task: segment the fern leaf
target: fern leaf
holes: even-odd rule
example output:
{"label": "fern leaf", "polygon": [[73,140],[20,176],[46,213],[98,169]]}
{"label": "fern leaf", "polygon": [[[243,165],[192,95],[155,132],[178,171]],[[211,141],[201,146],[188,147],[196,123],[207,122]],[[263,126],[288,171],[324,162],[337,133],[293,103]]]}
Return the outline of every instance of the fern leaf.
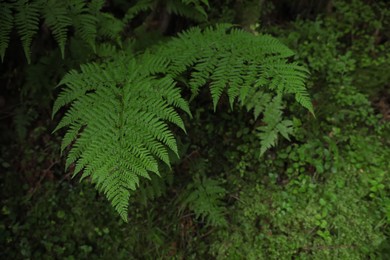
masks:
{"label": "fern leaf", "polygon": [[274,75],[270,85],[270,89],[277,89],[278,92],[283,92],[295,94],[295,98],[297,102],[307,109],[314,115],[314,110],[312,104],[305,86],[305,82],[308,76],[308,72],[305,68],[294,63],[289,64],[282,60],[277,61],[269,62],[266,67],[267,73]]}
{"label": "fern leaf", "polygon": [[120,36],[123,30],[124,26],[123,22],[112,15],[107,13],[100,13],[98,23],[98,29],[97,31],[100,37],[104,37],[114,41],[116,43],[120,46],[122,46],[122,42]]}
{"label": "fern leaf", "polygon": [[97,26],[98,22],[97,13],[97,9],[101,8],[103,1],[92,1],[87,7],[85,1],[79,0],[74,0],[70,2],[69,9],[70,9],[69,14],[74,26],[76,35],[82,39],[85,42],[92,48],[95,53],[96,51],[96,46]]}
{"label": "fern leaf", "polygon": [[103,7],[106,1],[104,0],[93,0],[95,1],[90,1],[88,4],[88,9],[90,14],[95,16],[99,16],[101,14],[100,11]]}
{"label": "fern leaf", "polygon": [[276,144],[278,131],[277,126],[282,119],[282,112],[281,95],[277,95],[279,96],[274,97],[270,104],[266,107],[263,120],[266,125],[258,127],[258,129],[260,132],[258,135],[261,141],[260,156],[264,155],[264,152]]}
{"label": "fern leaf", "polygon": [[278,132],[279,133],[286,139],[290,141],[290,137],[289,137],[293,132],[293,122],[290,120],[284,120],[277,124],[276,128]]}
{"label": "fern leaf", "polygon": [[181,205],[181,211],[187,207],[193,211],[194,211],[196,218],[199,218],[209,224],[213,226],[226,226],[227,222],[224,216],[224,209],[223,204],[221,200],[224,196],[226,194],[226,190],[222,187],[221,187],[219,182],[215,180],[207,178],[202,178],[202,180],[196,179],[188,185],[187,189],[190,193],[186,193],[178,200]]}
{"label": "fern leaf", "polygon": [[150,179],[150,172],[159,175],[159,160],[169,165],[170,161],[168,150],[178,154],[176,140],[167,123],[171,123],[184,129],[184,125],[175,107],[189,111],[188,105],[181,96],[172,79],[168,77],[158,79],[151,75],[150,71],[139,64],[135,59],[118,57],[113,62],[100,65],[94,64],[83,65],[80,72],[72,71],[60,82],[66,86],[54,105],[54,113],[62,106],[70,104],[70,107],[56,128],[68,126],[69,128],[63,140],[62,150],[71,145],[66,164],[67,168],[70,164],[75,163],[74,176],[82,171],[82,179],[90,176],[97,188],[103,192],[124,220],[127,220],[127,207],[130,191],[138,188],[141,178]]}
{"label": "fern leaf", "polygon": [[176,14],[197,21],[201,22],[207,20],[207,14],[201,4],[197,1],[174,0],[173,0],[167,0],[166,5],[168,12]]}
{"label": "fern leaf", "polygon": [[135,16],[141,12],[146,11],[153,9],[155,2],[154,0],[138,0],[135,5],[128,9],[123,19],[124,22],[127,23],[131,21]]}
{"label": "fern leaf", "polygon": [[73,23],[68,15],[66,6],[62,2],[51,0],[47,2],[47,4],[44,10],[44,14],[45,22],[49,27],[51,29],[52,33],[60,48],[62,58],[64,58],[65,46],[67,38],[68,27]]}
{"label": "fern leaf", "polygon": [[213,72],[217,65],[219,56],[218,57],[218,52],[214,51],[210,48],[205,48],[202,53],[202,56],[198,61],[193,68],[193,70],[189,84],[190,84],[191,91],[195,97],[198,93],[200,88],[204,86],[208,81],[212,72]]}
{"label": "fern leaf", "polygon": [[219,65],[215,69],[210,77],[212,81],[210,85],[210,90],[212,97],[214,106],[214,110],[216,110],[216,107],[220,98],[226,87],[228,82],[228,78],[225,76],[227,75],[231,72],[232,68],[230,64],[231,63],[231,59],[229,54],[219,59]]}
{"label": "fern leaf", "polygon": [[[130,192],[138,188],[143,179],[151,179],[154,175],[160,175],[159,163],[163,162],[169,166],[171,153],[179,154],[175,137],[169,127],[174,124],[185,131],[184,124],[177,108],[190,114],[188,102],[181,97],[180,90],[176,85],[176,79],[189,77],[188,82],[194,96],[202,86],[208,86],[213,100],[214,110],[223,92],[227,93],[231,107],[237,99],[249,110],[253,110],[254,118],[262,118],[262,126],[258,127],[260,142],[260,155],[264,154],[266,150],[275,145],[279,134],[288,139],[292,132],[292,122],[283,117],[283,97],[286,93],[295,95],[296,101],[311,111],[310,101],[304,84],[308,74],[305,68],[285,59],[292,55],[292,51],[271,36],[261,35],[257,37],[225,24],[203,30],[193,28],[180,34],[172,40],[155,46],[149,51],[134,57],[121,53],[117,53],[100,64],[89,64],[81,66],[81,71],[70,71],[59,84],[65,86],[55,103],[53,109],[53,115],[62,107],[69,106],[66,113],[56,128],[69,127],[63,141],[62,150],[70,146],[66,165],[75,164],[75,175],[82,173],[81,179],[90,177],[99,189],[104,193],[125,221],[127,214],[127,204]],[[214,181],[202,180],[194,187],[183,205],[189,205],[199,218],[209,219],[210,223],[223,224],[223,210],[219,207],[220,197],[216,195],[224,192]],[[91,15],[83,2],[74,0],[72,14]],[[95,22],[88,19],[87,25],[92,31],[96,29]],[[195,4],[199,1],[187,1],[183,4]]]}
{"label": "fern leaf", "polygon": [[27,0],[23,0],[18,1],[16,6],[17,12],[15,16],[15,24],[22,41],[23,49],[28,63],[31,63],[31,58],[30,49],[33,37],[37,32],[39,28],[40,10],[40,5],[36,2],[29,3]]}
{"label": "fern leaf", "polygon": [[96,17],[90,14],[85,13],[80,15],[77,19],[78,20],[75,24],[76,31],[80,38],[90,45],[92,49],[96,52],[96,44],[95,46],[97,31],[97,21],[98,21]]}
{"label": "fern leaf", "polygon": [[0,54],[2,62],[4,61],[5,52],[8,46],[10,38],[10,33],[13,27],[13,23],[12,6],[10,3],[6,3],[2,2],[1,4],[0,2],[0,26],[1,30],[0,31]]}

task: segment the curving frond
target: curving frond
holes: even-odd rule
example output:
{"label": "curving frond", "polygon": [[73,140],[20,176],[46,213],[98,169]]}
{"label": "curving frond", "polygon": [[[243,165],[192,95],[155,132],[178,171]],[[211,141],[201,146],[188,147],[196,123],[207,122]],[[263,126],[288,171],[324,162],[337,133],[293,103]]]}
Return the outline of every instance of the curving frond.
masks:
{"label": "curving frond", "polygon": [[31,62],[30,53],[30,49],[33,38],[37,32],[39,28],[40,12],[41,7],[42,7],[39,3],[35,2],[31,2],[24,0],[19,0],[16,5],[17,12],[15,16],[15,24],[19,35],[21,39],[24,52],[29,64]]}
{"label": "curving frond", "polygon": [[0,54],[2,62],[4,61],[5,52],[9,44],[10,37],[10,33],[13,27],[14,17],[13,19],[12,10],[12,4],[5,2],[1,2],[0,5],[0,29],[1,27],[0,34]]}
{"label": "curving frond", "polygon": [[[284,94],[293,94],[297,102],[314,114],[312,104],[305,86],[305,82],[308,76],[308,72],[306,68],[288,60],[294,53],[278,40],[268,35],[261,35],[255,36],[245,31],[234,28],[229,25],[223,24],[203,31],[198,28],[194,28],[179,34],[177,38],[163,45],[155,52],[170,60],[169,72],[175,76],[190,72],[189,85],[193,95],[198,95],[200,87],[209,86],[215,110],[222,93],[227,93],[231,107],[236,100],[240,101],[241,105],[253,111],[255,119],[263,114],[263,121],[269,125],[262,128],[260,137],[261,149],[261,154],[276,144],[278,133],[287,138],[293,132],[289,122],[282,118],[282,114],[273,114],[278,111],[282,113],[281,101]],[[270,114],[280,119],[281,124],[267,122]],[[275,100],[271,102],[272,96],[278,96],[279,101]]]}
{"label": "curving frond", "polygon": [[208,16],[205,10],[203,5],[206,5],[208,8],[208,1],[187,0],[167,0],[166,5],[166,7],[169,13],[173,13],[196,21],[206,21]]}
{"label": "curving frond", "polygon": [[67,6],[62,2],[54,0],[49,0],[46,5],[44,10],[44,14],[45,22],[51,30],[53,35],[59,46],[61,53],[63,59],[65,54],[65,46],[67,39],[68,27],[73,23],[68,15]]}

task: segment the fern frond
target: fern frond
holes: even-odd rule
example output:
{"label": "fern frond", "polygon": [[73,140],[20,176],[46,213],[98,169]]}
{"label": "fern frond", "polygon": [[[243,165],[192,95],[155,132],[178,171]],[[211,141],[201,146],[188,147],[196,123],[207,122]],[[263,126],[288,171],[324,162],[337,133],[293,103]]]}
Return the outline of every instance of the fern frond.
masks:
{"label": "fern frond", "polygon": [[92,91],[103,84],[104,84],[104,81],[101,77],[103,71],[98,65],[94,63],[89,64],[81,65],[81,69],[82,73],[72,70],[66,74],[58,85],[58,86],[65,85],[68,87],[60,93],[53,106],[52,116],[57,113],[59,109],[67,104],[71,103],[72,101],[81,97],[88,91]]}
{"label": "fern frond", "polygon": [[124,23],[120,20],[116,18],[111,14],[105,13],[100,13],[98,23],[98,27],[97,31],[100,38],[101,37],[107,38],[114,41],[114,42],[120,46],[122,46],[121,35],[122,32],[124,27]]}
{"label": "fern frond", "polygon": [[178,200],[181,205],[182,212],[187,207],[194,212],[197,219],[200,219],[210,225],[215,226],[226,226],[227,222],[224,216],[224,209],[222,199],[226,193],[226,190],[222,187],[218,181],[205,177],[200,180],[196,180],[188,185],[187,189],[189,192],[185,194]]}
{"label": "fern frond", "polygon": [[272,100],[265,109],[264,114],[263,122],[265,123],[265,126],[261,126],[256,129],[259,131],[258,135],[261,141],[260,154],[261,157],[265,152],[267,150],[273,146],[275,146],[279,132],[284,137],[289,140],[289,135],[292,134],[293,129],[292,126],[292,122],[289,120],[283,120],[282,115],[282,108],[283,110],[281,95],[276,95]]}
{"label": "fern frond", "polygon": [[69,4],[69,15],[73,22],[73,25],[76,30],[75,34],[79,37],[85,42],[96,52],[96,46],[97,26],[98,22],[97,13],[97,9],[101,8],[103,3],[102,1],[92,1],[87,7],[85,1],[79,0],[72,0]]}
{"label": "fern frond", "polygon": [[[203,21],[207,20],[208,15],[199,1],[193,1],[195,0],[190,1],[186,0],[168,0],[166,3],[166,7],[168,11],[168,12],[172,13],[195,20],[196,21]],[[204,2],[206,1],[201,1]]]}
{"label": "fern frond", "polygon": [[172,171],[165,171],[163,170],[159,173],[161,173],[161,178],[160,176],[152,175],[150,176],[150,180],[141,182],[140,186],[135,195],[137,195],[138,201],[141,201],[146,206],[149,200],[153,200],[161,196],[166,193],[168,186],[172,185],[173,177]]}
{"label": "fern frond", "polygon": [[[31,44],[39,29],[41,18],[50,30],[58,45],[63,59],[65,52],[65,48],[68,38],[68,31],[72,26],[75,30],[75,35],[84,42],[87,43],[96,53],[96,40],[97,36],[105,37],[115,41],[121,46],[120,33],[123,27],[123,23],[112,15],[101,12],[100,10],[105,4],[104,0],[89,1],[79,0],[64,1],[52,0],[16,0],[9,3],[2,1],[0,4],[0,24],[1,28],[0,35],[0,55],[3,61],[9,42],[9,37],[14,25],[22,43],[23,49],[28,63],[31,63]],[[98,29],[100,34],[98,36]]]}
{"label": "fern frond", "polygon": [[77,17],[77,21],[74,23],[76,30],[76,34],[78,34],[82,40],[83,40],[88,44],[90,45],[92,49],[96,52],[96,44],[95,46],[97,31],[97,23],[98,21],[96,17],[90,14],[86,13],[82,13]]}
{"label": "fern frond", "polygon": [[101,14],[100,11],[104,6],[106,1],[104,0],[93,0],[95,1],[90,1],[88,4],[88,9],[90,14],[95,16],[99,16]]}
{"label": "fern frond", "polygon": [[[205,29],[193,28],[180,34],[171,41],[155,46],[149,51],[134,57],[124,53],[117,53],[100,64],[94,63],[81,66],[80,71],[70,71],[59,84],[66,85],[53,106],[53,115],[63,106],[70,106],[55,130],[68,126],[68,131],[63,140],[62,149],[70,146],[66,166],[75,164],[74,174],[82,173],[81,179],[89,177],[107,197],[125,221],[127,214],[127,204],[131,191],[138,188],[142,179],[151,179],[151,174],[160,175],[159,166],[160,162],[170,165],[170,154],[179,155],[175,137],[168,126],[174,125],[186,131],[177,109],[190,113],[188,102],[181,97],[180,89],[175,85],[178,78],[188,78],[189,86],[195,96],[203,85],[209,87],[215,109],[224,91],[228,96],[231,107],[236,100],[249,110],[253,110],[255,119],[261,117],[262,125],[258,128],[262,155],[266,150],[275,145],[279,134],[288,139],[292,132],[292,122],[283,117],[283,95],[294,94],[297,102],[312,112],[312,108],[304,84],[308,74],[305,68],[286,60],[294,53],[276,39],[266,35],[255,36],[227,25],[219,25],[214,28]],[[224,221],[218,204],[224,191],[218,184],[210,180],[204,179],[194,188],[183,205],[188,205],[201,218],[209,219],[212,224],[223,225]],[[88,17],[92,14],[79,0],[74,0],[73,13]],[[88,18],[87,26],[95,30],[95,22]]]}
{"label": "fern frond", "polygon": [[307,109],[314,115],[314,110],[309,96],[307,90],[305,86],[305,82],[308,76],[308,72],[307,69],[295,63],[286,63],[286,61],[282,60],[277,61],[273,60],[272,62],[267,63],[266,68],[268,74],[273,75],[273,79],[271,81],[270,88],[275,89],[279,92],[283,92],[295,94],[295,98],[297,102]]}
{"label": "fern frond", "polygon": [[201,86],[210,83],[210,89],[215,107],[222,93],[226,90],[229,97],[230,105],[238,97],[242,86],[252,86],[269,89],[275,92],[285,92],[294,93],[301,104],[312,111],[308,104],[307,93],[304,83],[307,77],[307,70],[294,63],[288,63],[286,58],[292,56],[293,52],[279,41],[268,35],[255,36],[251,34],[224,24],[202,31],[196,27],[181,34],[175,39],[164,45],[158,52],[171,61],[170,67],[175,75],[185,72],[187,68],[192,67],[190,81],[190,87],[196,94]]}
{"label": "fern frond", "polygon": [[[271,94],[267,93],[263,91],[259,90],[256,91],[256,89],[252,87],[243,87],[242,89],[241,87],[240,99],[244,101],[243,102],[248,112],[249,111],[253,110],[253,114],[255,119],[257,119],[261,113],[263,113],[266,107],[269,106],[270,102],[272,98]],[[242,99],[245,98],[244,100]]]}
{"label": "fern frond", "polygon": [[24,0],[19,0],[16,5],[17,12],[15,16],[15,23],[16,27],[21,39],[24,52],[28,63],[31,63],[30,53],[30,49],[33,37],[37,32],[39,28],[40,10],[41,6],[36,2],[31,2]]}
{"label": "fern frond", "polygon": [[[237,99],[249,110],[253,110],[255,119],[264,114],[264,121],[268,126],[261,128],[261,141],[262,153],[276,143],[278,133],[287,138],[292,129],[286,120],[282,118],[282,105],[275,100],[271,102],[271,96],[280,96],[280,102],[283,95],[288,94],[294,94],[296,101],[312,113],[314,113],[308,93],[305,86],[305,82],[308,76],[308,70],[294,62],[290,62],[286,59],[294,54],[289,48],[276,39],[268,35],[260,35],[256,36],[223,23],[213,28],[208,28],[203,31],[195,27],[181,34],[175,39],[164,45],[155,52],[171,60],[169,68],[173,77],[190,72],[189,84],[194,96],[198,93],[201,86],[209,86],[215,110],[222,93],[227,92],[231,108]],[[275,113],[280,112],[274,119],[279,119],[274,125],[267,121],[268,113]],[[279,103],[279,109],[274,108]]]}
{"label": "fern frond", "polygon": [[51,29],[52,33],[60,48],[62,58],[64,58],[65,46],[67,38],[68,27],[73,23],[68,15],[67,9],[63,2],[53,0],[49,0],[44,10],[44,14],[45,22],[49,27]]}
{"label": "fern frond", "polygon": [[135,16],[141,12],[148,11],[154,8],[156,1],[152,0],[138,0],[135,5],[128,9],[123,19],[124,22],[127,23],[131,21]]}
{"label": "fern frond", "polygon": [[13,21],[12,8],[12,4],[4,2],[0,2],[0,29],[1,27],[0,34],[0,54],[2,62],[4,61],[5,52],[9,44],[10,37],[10,33],[13,27]]}
{"label": "fern frond", "polygon": [[159,160],[170,166],[169,149],[178,155],[176,140],[167,123],[171,123],[185,129],[181,118],[174,108],[178,108],[189,111],[187,102],[181,98],[180,93],[172,79],[168,77],[158,78],[152,76],[149,70],[132,58],[125,58],[117,57],[115,61],[99,65],[95,64],[82,65],[81,72],[72,71],[60,82],[66,86],[54,105],[54,112],[66,104],[70,104],[70,108],[60,122],[57,128],[68,126],[68,131],[63,140],[62,149],[71,144],[67,160],[67,166],[75,162],[75,175],[82,172],[82,178],[90,177],[99,190],[103,191],[125,221],[127,218],[127,205],[129,197],[129,191],[137,189],[141,178],[150,179],[150,172],[159,175]]}

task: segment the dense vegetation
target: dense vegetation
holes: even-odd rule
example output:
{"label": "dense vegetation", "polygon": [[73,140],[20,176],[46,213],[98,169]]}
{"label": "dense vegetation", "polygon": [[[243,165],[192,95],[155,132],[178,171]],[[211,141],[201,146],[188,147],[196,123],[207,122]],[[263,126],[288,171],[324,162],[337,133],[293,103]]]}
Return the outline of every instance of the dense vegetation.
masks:
{"label": "dense vegetation", "polygon": [[385,0],[322,0],[270,1],[145,0],[135,1],[113,0],[86,1],[82,0],[16,0],[0,2],[0,52],[1,60],[0,117],[1,220],[0,229],[0,258],[5,259],[322,259],[390,259],[390,72],[390,3]]}

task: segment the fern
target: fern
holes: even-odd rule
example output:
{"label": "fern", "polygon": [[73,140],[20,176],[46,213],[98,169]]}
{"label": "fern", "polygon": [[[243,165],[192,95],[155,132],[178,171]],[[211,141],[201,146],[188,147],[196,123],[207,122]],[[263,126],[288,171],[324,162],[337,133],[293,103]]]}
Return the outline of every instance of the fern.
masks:
{"label": "fern", "polygon": [[161,176],[153,175],[150,176],[150,180],[147,180],[141,183],[140,184],[139,188],[136,193],[137,197],[136,196],[136,201],[139,201],[145,205],[147,205],[149,200],[153,200],[160,197],[166,193],[168,187],[172,185],[173,180],[173,176],[172,171],[161,170],[160,172]]}
{"label": "fern", "polygon": [[273,99],[265,108],[263,122],[267,125],[258,127],[259,133],[258,135],[261,141],[260,157],[264,152],[276,144],[277,138],[279,133],[284,137],[289,140],[289,136],[292,132],[292,121],[288,120],[282,120],[282,111],[281,96],[277,94]]}
{"label": "fern", "polygon": [[4,60],[5,52],[9,44],[9,36],[11,31],[13,27],[13,19],[14,21],[12,14],[12,5],[9,3],[1,3],[0,6],[0,29],[1,27],[0,34],[0,53],[2,61],[3,62]]}
{"label": "fern", "polygon": [[[295,64],[286,63],[286,58],[292,56],[293,52],[280,42],[268,35],[264,35],[256,37],[244,31],[232,28],[230,25],[219,25],[215,29],[209,28],[203,32],[197,28],[192,29],[179,35],[180,36],[156,51],[172,61],[171,69],[173,74],[177,75],[186,71],[188,67],[192,67],[192,72],[190,82],[190,86],[193,92],[197,93],[200,87],[209,82],[214,105],[216,106],[224,90],[227,90],[231,103],[239,96],[241,86],[262,87],[268,85],[268,90],[274,90],[272,84],[276,83],[276,78],[284,83],[277,91],[283,91],[285,87],[289,93],[298,93],[303,97],[305,93],[304,82],[307,76],[304,68]],[[290,85],[288,81],[292,77],[295,81]],[[276,67],[276,63],[285,65]]]}
{"label": "fern", "polygon": [[137,2],[135,5],[128,9],[125,15],[123,20],[126,22],[130,22],[136,15],[144,11],[146,11],[153,10],[155,7],[156,1],[152,0],[139,0],[141,1],[137,1]]}
{"label": "fern", "polygon": [[68,27],[73,23],[68,15],[67,17],[67,11],[65,3],[54,0],[49,0],[45,8],[44,13],[45,22],[49,27],[51,29],[55,39],[60,47],[62,58],[64,58],[65,52],[65,46],[67,39]]}
{"label": "fern", "polygon": [[[199,88],[208,84],[215,109],[223,93],[227,93],[231,107],[233,107],[233,103],[237,100],[249,110],[253,109],[255,119],[263,114],[263,121],[267,126],[261,128],[259,136],[261,145],[260,154],[276,144],[278,133],[288,139],[292,132],[291,121],[282,119],[282,108],[281,104],[283,95],[294,94],[297,102],[314,114],[313,108],[305,86],[305,81],[308,75],[307,69],[295,63],[289,63],[286,58],[291,57],[293,52],[273,37],[266,35],[254,36],[244,31],[233,28],[229,25],[220,25],[213,29],[207,29],[203,32],[199,29],[195,28],[181,34],[177,38],[156,51],[171,61],[170,71],[172,75],[180,75],[190,70],[189,84],[194,96],[199,92]],[[278,96],[271,102],[272,96]]]}
{"label": "fern", "polygon": [[207,14],[202,4],[206,5],[208,8],[208,1],[201,1],[201,2],[194,0],[169,0],[166,2],[166,6],[169,13],[173,13],[184,17],[187,17],[193,20],[198,21],[203,21],[207,19]]}
{"label": "fern", "polygon": [[[0,24],[1,28],[0,35],[0,55],[3,61],[6,50],[9,44],[10,34],[14,25],[20,38],[27,61],[31,64],[31,48],[32,42],[39,29],[42,20],[50,30],[59,47],[63,59],[65,54],[66,43],[70,37],[80,38],[92,48],[96,53],[96,41],[97,37],[106,38],[114,41],[121,46],[120,34],[124,27],[124,23],[110,14],[101,12],[100,10],[106,1],[102,0],[91,1],[77,0],[60,1],[56,0],[19,0],[14,3],[0,2]],[[74,37],[69,32],[73,26],[75,34]]]}
{"label": "fern", "polygon": [[180,208],[181,211],[184,211],[184,209],[188,208],[194,212],[196,218],[201,220],[201,221],[213,226],[226,226],[227,222],[224,216],[224,206],[222,200],[226,193],[226,190],[222,187],[218,181],[208,178],[204,177],[201,179],[198,177],[191,183],[187,186],[186,191],[188,191],[179,198]]}
{"label": "fern", "polygon": [[80,37],[84,41],[96,52],[96,45],[95,45],[97,33],[97,27],[98,19],[95,13],[102,7],[103,1],[93,1],[87,6],[84,0],[73,0],[71,3],[71,12],[70,14],[73,21],[74,26],[76,30],[76,36]]}
{"label": "fern", "polygon": [[203,6],[209,7],[209,4],[207,0],[200,0],[202,1],[194,0],[168,0],[164,1],[160,0],[141,0],[137,1],[135,5],[128,9],[123,20],[125,22],[129,22],[136,17],[139,13],[144,12],[152,12],[157,10],[157,8],[165,8],[168,13],[172,13],[181,16],[197,21],[203,21],[207,19],[207,14]]}
{"label": "fern", "polygon": [[[127,208],[130,192],[135,190],[139,185],[141,176],[149,180],[152,173],[159,175],[159,161],[170,165],[169,151],[178,153],[175,138],[167,123],[175,125],[185,131],[184,124],[176,109],[191,114],[186,100],[181,97],[180,89],[176,87],[176,79],[187,77],[191,91],[195,96],[204,85],[209,87],[215,109],[223,93],[227,94],[231,105],[237,101],[249,110],[253,110],[255,118],[262,118],[262,125],[258,128],[260,143],[260,154],[275,145],[279,134],[288,139],[292,132],[292,124],[290,120],[283,118],[283,96],[291,94],[295,95],[296,101],[313,112],[304,84],[307,74],[306,69],[294,63],[288,63],[287,58],[293,55],[292,51],[275,39],[267,35],[255,36],[227,25],[220,25],[215,28],[210,28],[203,31],[197,28],[190,29],[168,42],[158,45],[136,57],[123,53],[115,53],[115,48],[102,45],[103,49],[109,55],[108,59],[100,64],[92,63],[81,66],[81,72],[71,70],[58,85],[66,85],[54,104],[53,115],[61,108],[70,104],[69,108],[56,128],[69,127],[62,142],[62,151],[71,145],[66,165],[75,164],[75,175],[82,172],[82,179],[89,176],[99,189],[103,191],[125,221],[127,217]],[[196,203],[198,199],[203,200],[202,193],[215,195],[224,191],[212,180],[202,180],[201,185],[193,188],[194,192],[183,205],[191,205],[199,217],[214,219],[210,222],[217,225],[220,215],[213,201],[206,209]]]}
{"label": "fern", "polygon": [[15,16],[15,24],[21,39],[23,47],[24,52],[27,59],[28,63],[31,63],[30,48],[34,36],[37,32],[39,27],[40,11],[41,6],[36,2],[29,3],[29,1],[25,0],[19,0],[16,5],[18,12]]}
{"label": "fern", "polygon": [[61,121],[56,130],[68,125],[69,129],[63,140],[62,149],[72,144],[67,160],[67,166],[75,162],[75,175],[83,170],[82,179],[89,176],[99,189],[104,192],[123,219],[127,221],[127,208],[130,190],[135,190],[139,184],[139,177],[150,178],[149,173],[159,174],[158,160],[170,165],[168,149],[177,154],[177,148],[175,139],[168,127],[167,121],[184,129],[184,124],[174,107],[189,111],[187,103],[180,96],[180,91],[176,88],[173,80],[168,77],[157,78],[150,75],[150,70],[132,58],[122,58],[118,56],[115,62],[100,65],[94,64],[83,65],[80,72],[72,71],[67,74],[60,84],[68,86],[58,98],[54,106],[54,114],[62,105],[71,104],[70,108]]}

